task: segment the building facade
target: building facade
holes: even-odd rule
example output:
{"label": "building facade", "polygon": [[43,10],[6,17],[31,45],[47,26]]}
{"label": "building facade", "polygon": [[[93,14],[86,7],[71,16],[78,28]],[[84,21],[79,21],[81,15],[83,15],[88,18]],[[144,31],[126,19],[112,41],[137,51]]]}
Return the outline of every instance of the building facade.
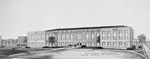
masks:
{"label": "building facade", "polygon": [[27,35],[27,46],[35,48],[40,47],[41,47],[45,46],[46,42],[45,44],[46,40],[45,42],[45,32],[43,31],[36,31],[32,32],[28,32]]}
{"label": "building facade", "polygon": [[[35,32],[29,32],[28,35],[28,39],[32,41],[31,42],[29,46],[34,47],[33,46],[38,47],[47,46],[53,47],[51,46],[67,46],[71,44],[72,45],[74,45],[80,43],[83,45],[89,46],[91,47],[100,46],[106,48],[110,48],[125,49],[132,46],[133,45],[134,33],[133,29],[131,27],[127,26],[103,26],[101,27],[89,27],[75,28],[71,28],[55,29],[50,30]],[[51,36],[55,37],[56,42],[52,44],[50,43],[49,42],[49,37],[51,37]],[[97,37],[100,36],[100,45],[97,41]],[[42,45],[41,43],[42,41]],[[32,46],[30,45],[34,45]]]}
{"label": "building facade", "polygon": [[17,46],[27,46],[27,36],[18,36],[18,41]]}
{"label": "building facade", "polygon": [[16,47],[17,45],[16,39],[3,39],[2,42],[2,46],[7,47]]}

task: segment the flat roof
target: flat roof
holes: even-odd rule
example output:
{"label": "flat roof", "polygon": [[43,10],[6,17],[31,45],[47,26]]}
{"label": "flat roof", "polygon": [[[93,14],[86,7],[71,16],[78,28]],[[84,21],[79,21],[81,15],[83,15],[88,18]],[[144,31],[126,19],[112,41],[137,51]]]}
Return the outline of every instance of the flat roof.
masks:
{"label": "flat roof", "polygon": [[117,26],[102,26],[90,27],[83,27],[71,28],[61,28],[49,30],[46,30],[46,32],[50,31],[54,31],[65,30],[74,30],[87,29],[94,29],[107,28],[114,28],[123,27],[127,27],[129,26],[119,25]]}

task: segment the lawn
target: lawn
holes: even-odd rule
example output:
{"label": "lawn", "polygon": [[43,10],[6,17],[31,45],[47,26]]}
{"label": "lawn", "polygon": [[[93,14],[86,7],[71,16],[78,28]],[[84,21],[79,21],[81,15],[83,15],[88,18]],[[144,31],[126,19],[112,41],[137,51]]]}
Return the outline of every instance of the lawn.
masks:
{"label": "lawn", "polygon": [[0,55],[6,55],[6,56],[19,53],[25,53],[29,50],[20,50],[12,48],[13,49],[0,49]]}
{"label": "lawn", "polygon": [[29,48],[10,48],[12,49],[8,48],[3,48],[1,49],[0,50],[0,56],[8,56],[13,54],[24,53],[32,52],[36,51],[40,51],[53,49],[55,48],[31,48],[33,49]]}

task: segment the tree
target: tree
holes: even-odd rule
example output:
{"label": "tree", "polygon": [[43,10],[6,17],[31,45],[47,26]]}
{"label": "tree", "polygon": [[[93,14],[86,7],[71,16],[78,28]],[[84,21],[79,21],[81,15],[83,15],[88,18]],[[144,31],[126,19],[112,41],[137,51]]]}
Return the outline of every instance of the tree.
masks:
{"label": "tree", "polygon": [[139,36],[137,37],[139,41],[140,44],[141,42],[141,47],[143,47],[143,44],[146,40],[146,36],[143,34],[139,34],[141,35],[137,35]]}
{"label": "tree", "polygon": [[97,44],[98,42],[100,46],[100,40],[101,42],[100,37],[99,35],[97,38]]}
{"label": "tree", "polygon": [[6,47],[4,45],[5,41],[3,40],[1,40],[1,47]]}
{"label": "tree", "polygon": [[141,34],[137,37],[140,43],[144,43],[146,40],[146,36],[143,34]]}
{"label": "tree", "polygon": [[49,44],[50,42],[53,48],[53,43],[55,43],[55,37],[52,36],[48,38],[49,40]]}

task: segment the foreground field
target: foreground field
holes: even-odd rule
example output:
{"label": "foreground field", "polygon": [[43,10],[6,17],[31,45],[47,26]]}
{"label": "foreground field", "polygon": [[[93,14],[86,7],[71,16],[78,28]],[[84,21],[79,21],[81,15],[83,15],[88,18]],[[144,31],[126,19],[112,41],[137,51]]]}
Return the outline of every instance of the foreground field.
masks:
{"label": "foreground field", "polygon": [[23,59],[111,59],[109,58],[114,59],[145,59],[145,56],[130,50],[114,50],[98,49],[93,49],[95,50],[91,49],[69,49],[65,48],[67,49],[62,49],[53,51],[49,50],[48,52],[48,50],[46,51],[35,53],[29,53],[18,55],[11,56],[8,58]]}
{"label": "foreground field", "polygon": [[27,53],[37,51],[50,50],[55,48],[31,48],[33,49],[27,48],[1,48],[0,51],[0,57],[4,56],[8,56],[14,54],[23,53]]}

